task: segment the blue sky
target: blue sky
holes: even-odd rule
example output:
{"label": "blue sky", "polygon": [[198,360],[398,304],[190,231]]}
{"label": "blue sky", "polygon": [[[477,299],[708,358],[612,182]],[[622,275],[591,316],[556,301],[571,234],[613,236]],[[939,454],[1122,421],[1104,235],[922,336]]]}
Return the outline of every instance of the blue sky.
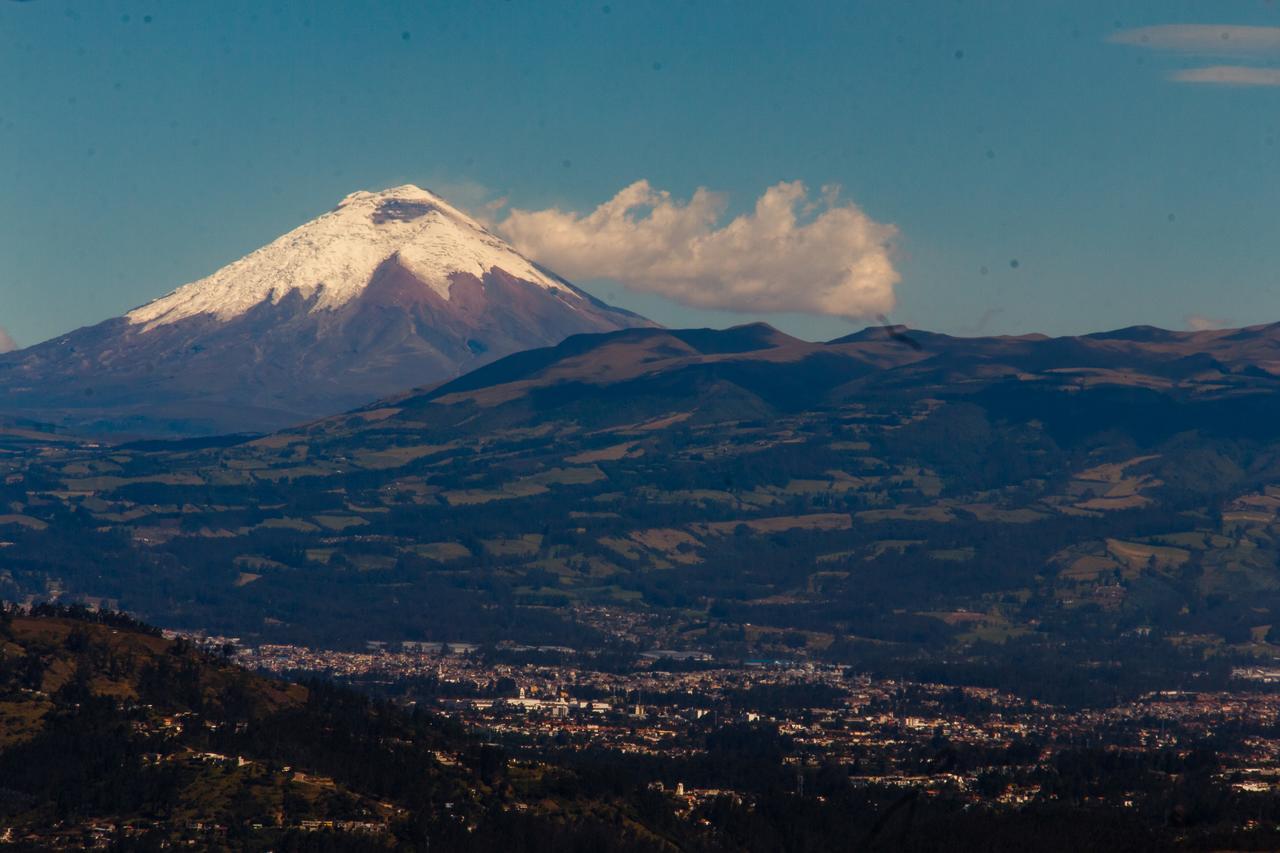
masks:
{"label": "blue sky", "polygon": [[[773,184],[800,179],[813,189],[833,183],[874,221],[895,226],[896,321],[943,331],[1074,333],[1139,323],[1176,327],[1210,321],[1241,324],[1280,320],[1280,84],[1280,51],[1259,31],[1209,44],[1213,30],[1137,30],[1168,25],[1280,27],[1280,8],[1272,2],[961,2],[549,2],[259,4],[234,0],[137,3],[0,0],[0,321],[23,345],[120,313],[229,262],[336,204],[352,190],[418,182],[468,206],[501,196],[517,208],[589,211],[638,179],[686,201],[699,186],[727,194],[729,217],[747,210]],[[675,325],[722,325],[761,317],[803,337],[830,338],[863,324],[845,318],[789,314],[752,315],[695,309],[606,280],[578,281],[606,299]]]}

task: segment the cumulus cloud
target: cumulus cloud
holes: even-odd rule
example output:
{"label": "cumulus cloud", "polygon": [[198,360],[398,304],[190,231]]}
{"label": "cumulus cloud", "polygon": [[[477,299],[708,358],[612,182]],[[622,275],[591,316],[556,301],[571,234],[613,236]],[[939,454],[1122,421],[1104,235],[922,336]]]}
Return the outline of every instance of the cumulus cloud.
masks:
{"label": "cumulus cloud", "polygon": [[1241,86],[1280,86],[1280,68],[1270,68],[1243,66],[1221,65],[1180,70],[1172,73],[1169,78],[1177,82]]}
{"label": "cumulus cloud", "polygon": [[1109,38],[1113,42],[1155,49],[1199,55],[1240,56],[1280,56],[1280,27],[1197,24],[1176,24],[1144,27],[1119,31]]}
{"label": "cumulus cloud", "polygon": [[19,348],[15,341],[5,328],[0,327],[0,354],[9,352]]}
{"label": "cumulus cloud", "polygon": [[692,307],[751,312],[797,312],[859,318],[890,312],[895,304],[895,288],[900,279],[892,260],[892,242],[898,234],[894,226],[876,222],[855,205],[839,198],[837,188],[825,187],[815,199],[800,181],[779,183],[767,189],[750,211],[725,223],[726,197],[700,187],[686,203],[642,180],[632,184],[586,215],[554,209],[534,211],[514,209],[494,227],[527,256],[572,279],[613,279],[636,291],[655,293]]}

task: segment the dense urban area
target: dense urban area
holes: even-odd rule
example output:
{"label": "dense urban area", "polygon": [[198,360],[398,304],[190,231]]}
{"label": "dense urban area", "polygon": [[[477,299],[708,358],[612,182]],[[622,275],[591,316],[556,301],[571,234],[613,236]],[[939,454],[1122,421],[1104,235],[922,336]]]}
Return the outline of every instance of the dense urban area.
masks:
{"label": "dense urban area", "polygon": [[733,768],[713,763],[718,738],[738,738],[775,753],[782,771],[778,784],[795,796],[817,796],[837,778],[855,788],[885,789],[1001,810],[1061,802],[1118,803],[1124,810],[1147,815],[1168,808],[1171,789],[1211,783],[1217,795],[1256,804],[1256,817],[1246,811],[1237,829],[1271,839],[1280,828],[1271,818],[1280,776],[1280,667],[1248,666],[1231,670],[1231,690],[1158,690],[1106,707],[1063,707],[994,689],[876,677],[846,666],[801,659],[717,661],[705,652],[658,649],[632,656],[585,654],[564,646],[527,647],[508,642],[483,648],[471,642],[370,642],[363,652],[321,650],[278,643],[244,647],[237,638],[193,634],[187,640],[257,671],[290,679],[318,676],[384,696],[407,708],[422,706],[448,716],[493,742],[516,760],[575,763],[587,756],[646,767],[649,787],[672,795],[684,815],[724,797],[748,803],[758,791],[755,779],[736,777]]}

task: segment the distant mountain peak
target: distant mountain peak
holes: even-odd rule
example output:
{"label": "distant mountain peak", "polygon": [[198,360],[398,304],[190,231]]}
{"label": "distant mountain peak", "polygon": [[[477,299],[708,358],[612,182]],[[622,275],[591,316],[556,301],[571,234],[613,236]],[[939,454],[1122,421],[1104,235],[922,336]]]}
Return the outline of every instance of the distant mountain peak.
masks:
{"label": "distant mountain peak", "polygon": [[567,336],[654,325],[642,317],[605,304],[529,260],[443,197],[411,184],[383,190],[351,192],[329,211],[225,267],[126,314],[0,358],[0,411],[57,423],[73,429],[146,435],[199,434],[273,429],[341,411],[406,388],[437,383],[514,352],[557,344]]}
{"label": "distant mountain peak", "polygon": [[224,321],[238,317],[265,303],[277,304],[293,293],[310,302],[311,311],[340,309],[364,292],[379,267],[391,258],[447,301],[454,274],[465,273],[480,279],[496,269],[574,301],[582,295],[541,269],[442,197],[409,183],[380,192],[360,191],[347,195],[335,208],[210,275],[186,285],[127,314],[125,319],[148,330],[205,314]]}

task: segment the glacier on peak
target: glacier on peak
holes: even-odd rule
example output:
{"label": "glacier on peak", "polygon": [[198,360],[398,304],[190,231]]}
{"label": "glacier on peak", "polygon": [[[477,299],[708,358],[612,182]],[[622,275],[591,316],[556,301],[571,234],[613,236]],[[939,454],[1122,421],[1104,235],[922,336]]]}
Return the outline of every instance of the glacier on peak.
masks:
{"label": "glacier on peak", "polygon": [[336,309],[359,297],[381,264],[395,255],[403,267],[448,301],[452,274],[465,273],[481,279],[495,268],[573,300],[582,298],[578,292],[542,271],[468,215],[427,190],[408,184],[377,192],[359,191],[347,195],[334,209],[284,235],[205,278],[189,283],[126,314],[126,320],[147,330],[201,315],[210,315],[224,321],[238,317],[265,302],[277,303],[295,290],[305,299],[314,299],[311,311]]}

